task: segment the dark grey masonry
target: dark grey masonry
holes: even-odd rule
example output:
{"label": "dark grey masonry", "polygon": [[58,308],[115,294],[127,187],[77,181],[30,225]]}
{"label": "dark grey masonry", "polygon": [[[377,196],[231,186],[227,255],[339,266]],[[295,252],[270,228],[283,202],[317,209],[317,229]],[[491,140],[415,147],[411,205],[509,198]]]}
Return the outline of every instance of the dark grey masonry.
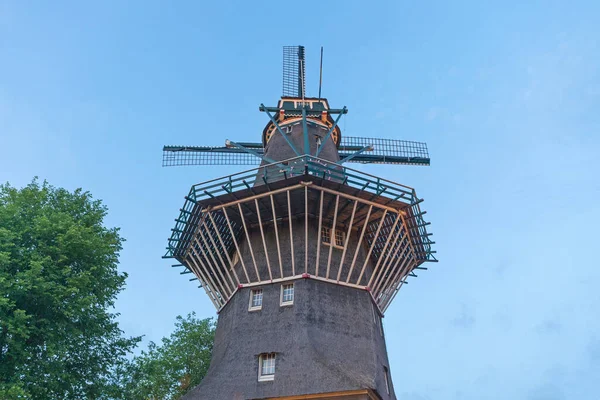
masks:
{"label": "dark grey masonry", "polygon": [[[241,400],[374,388],[383,400],[396,399],[390,379],[390,395],[386,391],[384,368],[390,369],[384,340],[380,326],[380,318],[367,291],[309,279],[294,280],[295,297],[293,306],[280,306],[280,296],[281,284],[268,284],[263,286],[263,303],[261,311],[249,311],[250,288],[241,289],[223,309],[219,315],[212,360],[208,373],[201,384],[186,395],[182,399]],[[258,356],[262,353],[276,353],[276,367],[274,381],[258,382]]]}

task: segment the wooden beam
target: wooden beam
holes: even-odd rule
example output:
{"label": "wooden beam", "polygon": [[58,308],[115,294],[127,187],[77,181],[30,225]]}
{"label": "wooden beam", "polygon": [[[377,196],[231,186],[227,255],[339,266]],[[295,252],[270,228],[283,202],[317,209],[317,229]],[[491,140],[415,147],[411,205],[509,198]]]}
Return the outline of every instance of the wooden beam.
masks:
{"label": "wooden beam", "polygon": [[330,267],[332,252],[334,247],[336,243],[335,239],[336,231],[337,214],[338,210],[339,202],[339,195],[336,195],[336,199],[334,211],[334,216],[330,233],[331,234],[330,241],[330,249],[329,249],[327,265],[326,273],[325,277],[329,280]]}
{"label": "wooden beam", "polygon": [[190,260],[194,265],[194,267],[188,262],[186,267],[193,271],[195,275],[199,278],[202,285],[209,298],[217,310],[220,307],[217,303],[217,297],[212,293],[213,291],[212,287],[205,278],[201,268],[197,264],[193,258],[194,256],[189,252],[186,257],[190,259]]}
{"label": "wooden beam", "polygon": [[305,273],[308,273],[308,220],[308,186],[305,186],[305,247]]}
{"label": "wooden beam", "polygon": [[294,250],[293,235],[292,218],[291,205],[290,192],[288,189],[287,194],[288,215],[289,229],[289,234],[291,253],[291,255],[292,275],[295,275],[295,255]]}
{"label": "wooden beam", "polygon": [[[221,294],[220,299],[217,293],[221,293],[221,289],[218,288],[211,275],[208,269],[202,260],[196,249],[192,247],[193,253],[189,253],[192,257],[190,258],[195,265],[199,270],[203,270],[208,278],[211,285],[211,290],[215,296],[216,300],[221,307],[223,304],[223,298],[225,294]],[[196,259],[200,263],[202,267],[198,266]]]}
{"label": "wooden beam", "polygon": [[[403,246],[402,242],[408,238],[402,233],[405,232],[404,227],[400,227],[396,236],[392,249],[396,248],[391,256],[389,256],[381,267],[381,270],[377,278],[371,287],[372,288],[372,292],[376,292],[378,288],[383,280],[382,278],[385,274],[385,273],[393,263],[397,256],[400,250],[407,246],[407,244]],[[389,272],[391,275],[391,270]]]}
{"label": "wooden beam", "polygon": [[260,214],[260,210],[257,197],[254,200],[258,218],[259,227],[261,235],[265,257],[270,279],[272,281],[273,279],[267,248],[266,242],[264,234],[262,219]]}
{"label": "wooden beam", "polygon": [[313,188],[330,194],[339,195],[344,198],[361,202],[362,203],[395,213],[405,213],[405,211],[401,210],[391,207],[354,196],[350,195],[317,185],[313,185]]}
{"label": "wooden beam", "polygon": [[350,268],[348,274],[346,281],[347,284],[350,280],[354,267],[362,242],[366,229],[368,225],[369,219],[372,211],[373,205],[370,205],[369,208],[366,219],[365,220],[356,248]]}
{"label": "wooden beam", "polygon": [[371,287],[371,283],[372,283],[378,271],[379,266],[384,259],[385,253],[389,244],[390,240],[395,234],[395,229],[397,225],[400,218],[399,214],[397,214],[392,227],[390,233],[389,233],[384,246],[381,252],[377,262],[374,268],[370,278],[367,284],[368,287]]}
{"label": "wooden beam", "polygon": [[356,283],[356,284],[360,284],[360,282],[366,269],[366,267],[369,261],[369,259],[373,249],[377,242],[381,228],[382,227],[384,222],[387,215],[387,210],[385,210],[382,216],[373,240],[373,241],[365,258],[365,261],[361,270],[361,272]]}
{"label": "wooden beam", "polygon": [[320,208],[318,224],[317,239],[316,263],[315,272],[315,276],[318,276],[319,265],[320,261],[320,249],[321,239],[322,233],[321,235],[322,225],[322,215],[323,207],[324,193],[325,192],[321,191],[320,202]]}
{"label": "wooden beam", "polygon": [[[233,240],[238,256],[238,258],[242,266],[246,279],[247,282],[250,283],[250,281],[242,255],[240,250],[239,247],[235,233],[232,228],[231,223],[228,216],[226,208],[222,208],[223,212]],[[235,270],[235,265],[234,268]]]}
{"label": "wooden beam", "polygon": [[354,204],[351,216],[349,225],[348,226],[346,237],[342,254],[338,271],[337,280],[338,284],[339,283],[343,266],[344,261],[348,246],[352,231],[352,227],[354,218],[358,203],[357,201],[354,201]]}
{"label": "wooden beam", "polygon": [[217,210],[221,208],[230,206],[242,203],[248,202],[272,195],[307,186],[301,183],[283,188],[272,190],[264,193],[258,194],[240,199],[234,201],[213,206],[211,209],[213,210]]}
{"label": "wooden beam", "polygon": [[[224,268],[228,278],[232,285],[232,287],[236,285],[233,281],[230,274],[226,264],[221,255],[218,247],[212,236],[208,227],[204,221],[202,226],[207,227],[206,232],[215,251]],[[209,211],[208,215],[210,220],[213,224],[216,233],[220,237],[218,229],[214,223]],[[227,250],[222,241],[221,242],[222,248],[227,257],[229,261],[230,265],[232,265],[228,255]],[[240,283],[236,276],[237,285],[238,284]],[[233,271],[233,266],[232,269]]]}
{"label": "wooden beam", "polygon": [[243,215],[240,204],[238,202],[237,206],[239,211],[242,216],[242,222],[245,234],[246,234],[246,241],[248,244],[251,256],[255,270],[256,275],[259,282],[262,281],[259,274],[255,258],[251,240],[247,228],[244,215]]}
{"label": "wooden beam", "polygon": [[[233,291],[227,287],[225,279],[222,273],[218,267],[217,263],[211,253],[207,248],[209,255],[207,256],[203,248],[202,244],[198,240],[197,236],[193,238],[199,248],[199,249],[210,268],[216,280],[220,283],[222,295],[229,297]],[[217,278],[218,274],[222,279],[220,282]],[[213,260],[213,264],[209,261],[209,257]]]}
{"label": "wooden beam", "polygon": [[395,287],[401,283],[402,279],[406,274],[401,274],[408,264],[410,259],[405,252],[404,257],[402,257],[402,262],[397,269],[397,271],[389,285],[383,285],[380,290],[382,293],[387,287],[388,292],[385,300],[381,304],[381,308],[384,312],[393,299],[398,288]]}
{"label": "wooden beam", "polygon": [[280,277],[283,278],[283,268],[281,256],[280,244],[278,232],[277,220],[275,208],[275,204],[274,199],[272,193],[270,197],[272,210],[273,218],[273,222],[276,238],[278,257],[279,264],[280,268]]}
{"label": "wooden beam", "polygon": [[[406,260],[406,255],[408,248],[408,241],[406,237],[403,237],[394,257],[395,261],[396,261],[393,266],[389,271],[388,277],[384,280],[383,278],[378,282],[375,283],[372,289],[372,293],[379,295],[384,289],[397,266],[400,261]],[[407,242],[403,244],[402,243],[403,240],[407,240]],[[400,253],[397,258],[398,252]]]}

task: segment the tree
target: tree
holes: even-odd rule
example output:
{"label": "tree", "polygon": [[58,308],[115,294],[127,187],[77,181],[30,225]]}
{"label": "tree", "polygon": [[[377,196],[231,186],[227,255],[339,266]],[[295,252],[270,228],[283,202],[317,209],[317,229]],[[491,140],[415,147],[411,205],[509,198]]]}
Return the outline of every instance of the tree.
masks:
{"label": "tree", "polygon": [[108,209],[81,188],[72,192],[35,181],[19,191],[7,184],[0,186],[0,399],[99,399],[118,398],[121,391],[113,373],[125,364],[127,355],[141,338],[125,338],[116,321],[117,314],[111,312],[117,295],[124,287],[127,275],[117,271],[118,256],[123,242],[117,228],[106,228],[103,224]]}
{"label": "tree", "polygon": [[212,319],[198,319],[194,312],[184,318],[178,315],[173,334],[168,337],[162,339],[160,346],[151,341],[147,351],[143,351],[140,356],[134,358],[126,374],[127,382],[125,383],[127,398],[138,400],[158,400],[177,399],[200,383],[208,368],[211,357],[215,327]]}

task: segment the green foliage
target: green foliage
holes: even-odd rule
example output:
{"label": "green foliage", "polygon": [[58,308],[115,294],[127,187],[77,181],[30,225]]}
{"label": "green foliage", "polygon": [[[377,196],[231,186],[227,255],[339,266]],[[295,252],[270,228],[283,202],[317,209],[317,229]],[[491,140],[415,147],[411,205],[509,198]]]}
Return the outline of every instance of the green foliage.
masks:
{"label": "green foliage", "polygon": [[177,399],[194,387],[199,384],[206,373],[210,362],[215,328],[212,319],[198,319],[193,312],[185,318],[178,316],[173,333],[168,338],[163,338],[160,345],[150,342],[147,350],[133,360],[126,374],[127,382],[125,383],[127,398],[134,400],[158,400]]}
{"label": "green foliage", "polygon": [[140,339],[123,337],[116,321],[116,314],[108,312],[113,308],[116,296],[124,288],[126,275],[117,271],[118,256],[123,241],[116,228],[108,229],[102,224],[107,211],[99,200],[93,200],[90,194],[79,189],[73,192],[52,187],[46,183],[40,185],[36,180],[21,190],[0,184],[0,399],[99,399],[118,398],[123,394],[114,373],[126,366],[126,356]]}

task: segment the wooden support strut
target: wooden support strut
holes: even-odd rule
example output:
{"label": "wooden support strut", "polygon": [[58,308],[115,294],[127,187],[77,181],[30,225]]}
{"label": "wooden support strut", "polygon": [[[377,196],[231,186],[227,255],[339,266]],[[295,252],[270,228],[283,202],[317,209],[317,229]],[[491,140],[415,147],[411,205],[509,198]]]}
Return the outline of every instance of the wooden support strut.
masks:
{"label": "wooden support strut", "polygon": [[304,183],[299,183],[301,184],[294,185],[287,187],[273,190],[263,193],[258,194],[229,202],[213,206],[210,210],[218,210],[222,208],[238,204],[247,202],[265,197],[292,190],[304,187],[307,185]]}
{"label": "wooden support strut", "polygon": [[[206,214],[201,214],[196,217],[195,222],[195,227],[194,231],[190,235],[188,250],[193,248],[198,261],[205,267],[205,273],[208,277],[212,277],[211,276],[207,268],[204,264],[201,256],[198,251],[193,245],[194,241],[203,253],[203,248],[195,238],[199,235],[202,225],[205,221],[207,217]],[[214,283],[211,278],[213,285],[211,289],[218,300],[219,298],[219,304],[221,301],[219,297],[220,294],[220,298],[227,295],[223,288],[219,289],[215,283],[218,282],[216,275]],[[209,263],[207,257],[205,256],[207,263]]]}
{"label": "wooden support strut", "polygon": [[[218,266],[212,255],[210,251],[208,257],[205,252],[201,243],[199,242],[197,237],[194,237],[194,241],[195,241],[199,248],[200,252],[206,261],[210,268],[216,280],[221,286],[220,291],[223,295],[229,297],[232,293],[231,289],[227,287],[225,279],[219,267],[215,270],[214,266]],[[209,255],[213,261],[212,264],[209,260]],[[218,274],[221,278],[221,281],[217,277]],[[203,264],[202,260],[200,258],[199,261]]]}
{"label": "wooden support strut", "polygon": [[191,260],[195,267],[193,267],[188,263],[187,267],[193,271],[196,276],[200,277],[200,282],[202,283],[202,287],[204,288],[206,293],[213,304],[218,310],[219,306],[217,303],[218,299],[216,297],[213,293],[212,285],[211,287],[203,274],[201,270],[193,259],[193,255],[189,252],[186,256],[186,258]]}
{"label": "wooden support strut", "polygon": [[273,224],[275,232],[277,247],[278,258],[280,269],[280,276],[282,279],[284,275],[283,272],[283,266],[281,256],[280,244],[278,231],[277,220],[274,201],[273,195],[271,195],[270,198],[273,217]]}
{"label": "wooden support strut", "polygon": [[399,266],[395,275],[391,282],[391,284],[387,286],[388,290],[394,292],[388,292],[386,300],[382,303],[382,310],[386,310],[388,306],[393,300],[397,291],[402,285],[402,280],[405,274],[402,273],[409,264],[410,262],[410,257],[406,256],[403,259],[402,264]]}
{"label": "wooden support strut", "polygon": [[320,251],[321,237],[322,223],[323,203],[324,197],[324,193],[325,192],[321,191],[320,202],[320,208],[318,225],[317,238],[316,264],[315,269],[315,276],[318,276],[319,265],[320,261]]}
{"label": "wooden support strut", "polygon": [[[262,218],[261,219],[260,209],[257,198],[254,199],[254,200],[258,218],[258,222],[259,228],[261,235],[263,246],[266,262],[270,280],[272,281],[273,279],[268,253],[263,227]],[[249,242],[250,238],[248,238]]]}
{"label": "wooden support strut", "polygon": [[397,255],[400,250],[400,256],[396,258],[396,255],[394,257],[396,261],[393,266],[390,270],[388,275],[386,279],[381,279],[380,282],[375,284],[373,288],[373,293],[379,295],[384,289],[388,283],[390,278],[393,274],[393,273],[400,261],[404,262],[407,258],[406,255],[408,252],[408,244],[406,241],[403,245],[401,241],[400,247],[399,245],[397,251]]}
{"label": "wooden support strut", "polygon": [[295,275],[295,255],[294,250],[293,235],[292,218],[291,205],[290,192],[288,189],[287,194],[288,215],[289,229],[289,234],[291,253],[291,257],[292,275]]}
{"label": "wooden support strut", "polygon": [[347,232],[343,250],[338,271],[337,280],[338,284],[339,283],[343,266],[344,261],[348,246],[350,238],[352,231],[352,226],[354,218],[358,203],[357,201],[354,201],[354,204]]}
{"label": "wooden support strut", "polygon": [[361,272],[356,283],[359,284],[362,278],[369,260],[371,254],[374,247],[377,242],[377,241],[381,228],[382,227],[388,212],[389,211],[385,210],[382,216],[376,232],[371,245],[367,254],[365,258],[365,261],[361,270]]}
{"label": "wooden support strut", "polygon": [[334,212],[334,216],[331,230],[330,231],[330,249],[329,247],[327,266],[325,278],[329,279],[330,268],[332,252],[335,244],[336,227],[338,207],[339,205],[339,195],[336,195],[336,199]]}
{"label": "wooden support strut", "polygon": [[306,185],[305,188],[305,247],[305,272],[307,275],[308,271],[308,185]]}
{"label": "wooden support strut", "polygon": [[[223,293],[220,297],[216,294],[223,289],[219,289],[213,279],[208,270],[208,269],[202,260],[196,249],[194,248],[192,253],[190,253],[190,258],[194,264],[199,270],[203,270],[205,271],[210,283],[211,290],[213,293],[216,300],[221,307],[224,304],[223,299]],[[201,264],[201,268],[196,261],[196,259]]]}
{"label": "wooden support strut", "polygon": [[378,260],[374,268],[370,278],[367,284],[368,287],[371,287],[371,282],[372,284],[373,280],[378,272],[378,269],[382,261],[385,257],[384,256],[390,241],[390,240],[395,233],[395,229],[400,218],[399,214],[397,214],[394,222],[390,232],[388,235],[387,239],[378,259]]}
{"label": "wooden support strut", "polygon": [[[392,249],[395,248],[393,255],[387,259],[382,266],[381,271],[379,275],[375,281],[372,287],[372,292],[376,292],[380,285],[383,280],[382,278],[385,274],[385,273],[393,263],[401,249],[405,248],[409,244],[403,245],[402,241],[408,239],[403,235],[404,227],[401,227],[398,231]],[[391,274],[391,269],[388,273]]]}
{"label": "wooden support strut", "polygon": [[[234,268],[233,262],[230,258],[226,247],[220,233],[218,228],[214,221],[214,220],[210,212],[207,212],[208,216],[213,228],[216,233],[217,237],[230,266],[236,281],[237,285],[240,285],[240,281]],[[215,249],[218,248],[212,237],[209,230],[206,231]],[[225,263],[221,256],[219,251],[217,249],[217,255],[221,261],[225,266]],[[227,267],[226,269],[227,274],[232,284],[234,284],[229,273]]]}
{"label": "wooden support strut", "polygon": [[370,216],[372,211],[373,205],[370,205],[369,208],[366,219],[365,219],[359,240],[357,244],[353,259],[347,276],[346,282],[347,284],[350,280],[355,264],[362,242],[366,229],[368,225]]}
{"label": "wooden support strut", "polygon": [[244,215],[243,214],[241,208],[240,203],[237,203],[238,209],[240,213],[244,230],[247,240],[248,245],[253,263],[258,281],[261,282],[260,274],[259,274],[255,257],[252,245],[247,228]]}
{"label": "wooden support strut", "polygon": [[232,228],[231,223],[228,216],[226,208],[222,208],[223,212],[232,238],[232,240],[235,246],[238,257],[243,269],[246,278],[246,282],[250,284],[250,279],[240,250],[239,247],[235,233]]}

